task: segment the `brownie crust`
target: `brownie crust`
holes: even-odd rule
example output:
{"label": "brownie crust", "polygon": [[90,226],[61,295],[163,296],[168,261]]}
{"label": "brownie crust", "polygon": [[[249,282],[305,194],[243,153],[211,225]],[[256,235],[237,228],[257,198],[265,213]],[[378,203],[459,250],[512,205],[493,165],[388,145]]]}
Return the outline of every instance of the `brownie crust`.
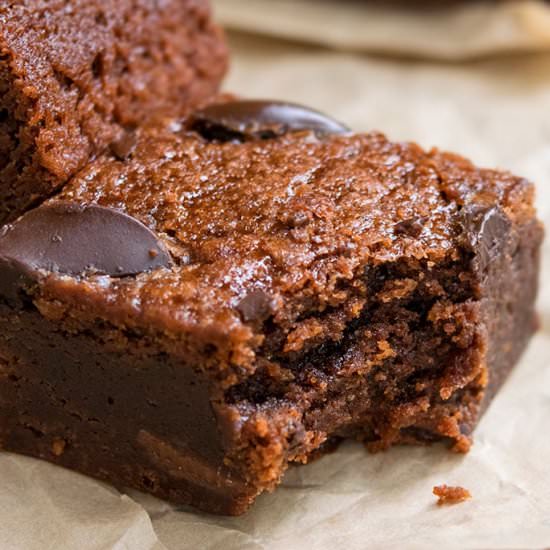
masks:
{"label": "brownie crust", "polygon": [[[11,293],[0,287],[0,444],[6,450],[37,456],[114,483],[135,487],[182,504],[231,515],[244,512],[262,490],[273,490],[291,462],[306,462],[342,438],[361,439],[372,451],[399,443],[447,442],[456,451],[467,451],[480,415],[517,360],[535,329],[534,310],[542,229],[533,206],[533,185],[506,172],[476,168],[462,157],[387,140],[382,134],[354,134],[330,121],[293,127],[286,118],[293,109],[239,105],[241,121],[220,117],[219,108],[136,131],[135,145],[125,158],[102,157],[89,165],[38,210],[70,205],[82,213],[99,207],[134,219],[156,236],[159,250],[168,250],[171,261],[119,274],[105,261],[99,240],[89,238],[90,262],[78,273],[57,253],[55,266],[26,251],[34,250],[32,232],[25,233],[30,213],[5,229],[0,237],[0,269],[4,274],[19,264]],[[29,234],[30,246],[10,246],[11,234]]]}
{"label": "brownie crust", "polygon": [[0,12],[0,224],[12,220],[29,208],[50,196],[88,161],[124,137],[124,131],[142,123],[144,119],[164,113],[181,114],[215,94],[226,69],[227,51],[220,30],[212,23],[208,3],[203,0],[171,0],[160,2],[149,0],[19,0],[3,4]]}

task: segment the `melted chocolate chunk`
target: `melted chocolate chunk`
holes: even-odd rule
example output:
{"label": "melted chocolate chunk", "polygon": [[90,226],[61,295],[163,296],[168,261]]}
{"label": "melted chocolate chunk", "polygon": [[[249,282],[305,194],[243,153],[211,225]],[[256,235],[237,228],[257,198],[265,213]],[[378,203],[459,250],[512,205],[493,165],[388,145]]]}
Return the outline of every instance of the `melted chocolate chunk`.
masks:
{"label": "melted chocolate chunk", "polygon": [[238,311],[241,313],[242,317],[245,322],[254,321],[265,321],[272,313],[271,297],[262,290],[255,290],[242,299],[237,306]]}
{"label": "melted chocolate chunk", "polygon": [[503,237],[510,232],[511,223],[502,210],[495,207],[486,208],[474,207],[466,207],[463,211],[463,236],[466,247],[476,255],[475,262],[477,270],[483,272],[495,257],[499,254],[501,248],[505,243],[507,239]]}
{"label": "melted chocolate chunk", "polygon": [[333,119],[321,113],[310,108],[286,102],[250,100],[248,101],[234,101],[211,105],[194,113],[190,120],[191,129],[202,135],[206,140],[223,142],[230,141],[242,142],[259,139],[269,139],[277,137],[289,132],[309,130],[320,136],[330,134],[340,134],[350,132],[347,127]]}
{"label": "melted chocolate chunk", "polygon": [[113,154],[118,160],[123,161],[127,159],[131,155],[135,148],[137,144],[137,138],[134,132],[129,131],[122,134],[121,137],[110,144],[110,149]]}
{"label": "melted chocolate chunk", "polygon": [[406,235],[415,238],[419,237],[423,230],[423,226],[425,222],[425,218],[414,218],[401,221],[395,225],[394,232],[397,235]]}
{"label": "melted chocolate chunk", "polygon": [[136,274],[163,266],[168,267],[171,262],[169,254],[153,232],[139,221],[122,212],[97,205],[80,205],[67,202],[57,202],[32,210],[13,223],[4,227],[0,236],[0,272],[2,283],[0,290],[6,296],[14,296],[18,286],[32,278],[37,269],[72,275],[78,275],[88,272],[108,275],[116,277]]}

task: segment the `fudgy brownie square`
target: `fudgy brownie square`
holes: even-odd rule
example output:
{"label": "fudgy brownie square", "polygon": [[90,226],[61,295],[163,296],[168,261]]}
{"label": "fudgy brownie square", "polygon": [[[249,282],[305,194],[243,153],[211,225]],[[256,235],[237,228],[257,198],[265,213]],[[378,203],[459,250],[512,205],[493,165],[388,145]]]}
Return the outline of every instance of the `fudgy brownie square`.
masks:
{"label": "fudgy brownie square", "polygon": [[0,4],[0,223],[13,220],[31,206],[47,198],[91,158],[101,153],[112,142],[116,148],[122,131],[142,123],[145,118],[163,113],[180,114],[215,94],[226,69],[227,54],[221,31],[212,23],[208,2],[204,0],[16,0]]}
{"label": "fudgy brownie square", "polygon": [[517,360],[535,328],[534,306],[542,228],[535,215],[532,184],[508,173],[477,168],[459,156],[404,143],[392,143],[379,133],[356,134],[318,113],[285,103],[231,102],[208,107],[188,118],[137,130],[125,158],[99,157],[69,182],[57,196],[4,228],[0,240],[0,447],[40,458],[107,480],[216,513],[240,514],[261,491],[274,489],[290,462],[306,462],[342,438],[359,438],[374,450],[395,444],[445,441],[457,451],[466,451],[481,412]]}

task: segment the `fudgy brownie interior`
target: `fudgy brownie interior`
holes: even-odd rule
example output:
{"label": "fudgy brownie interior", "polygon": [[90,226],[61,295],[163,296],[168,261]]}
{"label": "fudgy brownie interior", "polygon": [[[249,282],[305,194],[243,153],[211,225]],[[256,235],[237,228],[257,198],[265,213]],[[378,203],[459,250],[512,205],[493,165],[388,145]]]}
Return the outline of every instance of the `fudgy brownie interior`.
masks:
{"label": "fudgy brownie interior", "polygon": [[0,241],[3,303],[0,307],[0,352],[2,363],[0,442],[5,449],[41,457],[121,485],[137,487],[169,499],[219,513],[242,513],[261,491],[275,487],[290,462],[307,460],[343,437],[359,438],[376,450],[398,442],[423,443],[445,439],[458,451],[466,451],[481,410],[518,358],[533,330],[541,227],[534,214],[532,184],[505,172],[480,169],[458,156],[405,143],[392,143],[379,133],[356,134],[318,113],[285,103],[230,102],[205,108],[189,118],[139,129],[122,155],[97,159],[71,180],[56,197],[5,229]]}

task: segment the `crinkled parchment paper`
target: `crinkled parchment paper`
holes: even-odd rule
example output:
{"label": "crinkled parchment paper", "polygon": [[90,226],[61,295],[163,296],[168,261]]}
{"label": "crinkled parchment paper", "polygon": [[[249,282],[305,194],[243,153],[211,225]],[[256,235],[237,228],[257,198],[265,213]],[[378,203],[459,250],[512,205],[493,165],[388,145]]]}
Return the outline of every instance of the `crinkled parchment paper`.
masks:
{"label": "crinkled parchment paper", "polygon": [[417,57],[454,60],[471,58],[512,51],[550,51],[550,4],[544,0],[474,0],[470,1],[432,0],[427,7],[425,0],[396,0],[370,0],[213,0],[219,18],[228,28],[307,42],[345,50],[380,52]]}
{"label": "crinkled parchment paper", "polygon": [[[438,446],[427,448],[398,447],[386,453],[369,456],[359,444],[345,444],[337,452],[307,466],[292,468],[276,493],[262,496],[248,514],[239,518],[214,517],[186,509],[178,510],[159,500],[133,492],[123,495],[106,485],[36,460],[0,453],[0,550],[165,550],[180,550],[407,549],[542,549],[550,545],[550,243],[545,245],[540,306],[542,328],[479,426],[474,447],[467,456],[455,455]],[[510,169],[537,181],[541,217],[550,225],[550,57],[519,57],[459,65],[391,61],[233,36],[234,67],[226,88],[249,96],[289,98],[328,111],[357,129],[383,128],[393,139],[414,139],[427,146],[434,144],[468,155],[480,164]],[[474,499],[455,506],[436,507],[431,487],[441,483],[462,485],[471,491]]]}

